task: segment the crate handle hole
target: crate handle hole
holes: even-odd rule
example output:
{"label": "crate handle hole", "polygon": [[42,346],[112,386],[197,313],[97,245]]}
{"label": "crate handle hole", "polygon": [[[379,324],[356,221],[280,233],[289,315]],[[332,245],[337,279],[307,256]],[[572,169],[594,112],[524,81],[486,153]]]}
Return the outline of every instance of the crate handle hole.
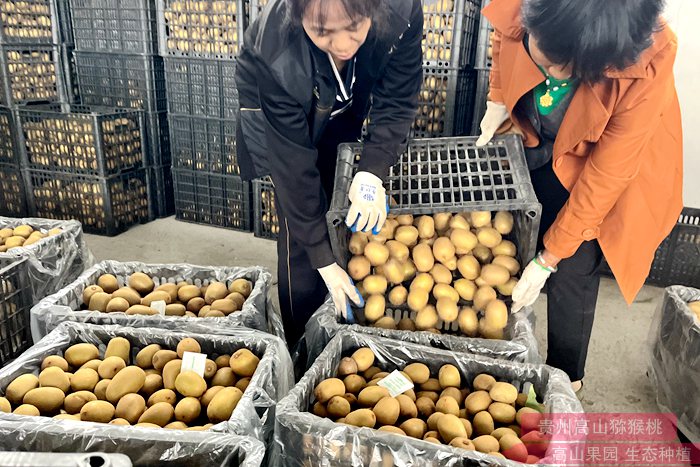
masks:
{"label": "crate handle hole", "polygon": [[536,219],[537,217],[537,212],[533,211],[534,210],[530,210],[526,212],[526,214],[527,216],[532,219]]}

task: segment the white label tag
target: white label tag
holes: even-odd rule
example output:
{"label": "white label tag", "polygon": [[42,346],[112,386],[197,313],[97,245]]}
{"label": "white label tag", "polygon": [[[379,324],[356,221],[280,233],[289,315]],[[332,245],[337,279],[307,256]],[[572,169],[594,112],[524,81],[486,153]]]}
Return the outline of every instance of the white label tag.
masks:
{"label": "white label tag", "polygon": [[395,397],[409,390],[414,388],[413,383],[402,375],[398,370],[394,370],[393,372],[378,382],[377,385],[384,387],[389,390],[391,397]]}
{"label": "white label tag", "polygon": [[185,351],[183,355],[182,361],[181,368],[180,372],[189,371],[193,371],[198,374],[202,377],[204,377],[207,355],[205,354]]}
{"label": "white label tag", "polygon": [[156,310],[161,316],[165,316],[166,302],[162,300],[157,300],[159,301],[152,301],[150,307]]}

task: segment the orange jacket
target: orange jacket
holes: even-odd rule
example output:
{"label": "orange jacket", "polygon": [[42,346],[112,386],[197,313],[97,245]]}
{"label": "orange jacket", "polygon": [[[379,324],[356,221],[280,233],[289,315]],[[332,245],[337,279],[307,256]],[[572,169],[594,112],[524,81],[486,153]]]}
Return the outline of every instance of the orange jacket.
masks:
{"label": "orange jacket", "polygon": [[[595,84],[581,84],[576,91],[556,139],[553,151],[553,164],[556,175],[570,193],[570,198],[544,237],[545,247],[561,259],[571,257],[583,241],[597,239],[627,302],[632,302],[648,276],[655,251],[677,222],[682,206],[682,134],[680,109],[674,82],[673,68],[677,47],[676,37],[668,26],[654,34],[654,44],[643,53],[637,63],[623,70],[607,72],[605,79]],[[494,0],[482,11],[496,31],[493,43],[493,62],[490,79],[490,100],[505,104],[513,118],[513,123],[524,133],[524,146],[533,147],[539,144],[538,136],[529,122],[512,114],[517,101],[545,79],[523,45],[524,29],[521,19],[521,0]]]}

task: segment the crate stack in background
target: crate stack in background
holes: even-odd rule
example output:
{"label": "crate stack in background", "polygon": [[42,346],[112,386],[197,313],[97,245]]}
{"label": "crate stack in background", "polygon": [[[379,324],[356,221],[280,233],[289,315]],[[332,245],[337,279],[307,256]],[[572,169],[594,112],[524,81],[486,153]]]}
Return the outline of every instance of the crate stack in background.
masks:
{"label": "crate stack in background", "polygon": [[236,117],[238,98],[235,83],[235,58],[239,51],[246,23],[245,12],[246,7],[243,0],[158,0],[158,25],[161,54],[164,58],[175,193],[176,219],[245,231],[251,231],[251,201],[250,184],[241,180],[236,153]]}
{"label": "crate stack in background", "polygon": [[[479,28],[475,60],[476,85],[473,114],[471,125],[471,134],[476,135],[480,134],[480,122],[484,115],[489,91],[489,78],[492,62],[492,39],[494,31],[488,20],[482,16]],[[486,7],[490,2],[490,0],[483,0],[482,4],[482,8]]]}
{"label": "crate stack in background", "polygon": [[62,44],[66,25],[60,21],[59,4],[55,0],[0,0],[0,215],[22,216],[27,214],[26,189],[22,176],[22,152],[18,139],[19,127],[16,118],[16,109],[21,106],[53,102],[67,102],[68,98],[63,65]]}
{"label": "crate stack in background", "polygon": [[174,214],[174,204],[163,58],[159,56],[156,20],[156,0],[69,0],[75,46],[75,64],[81,103],[90,106],[109,107],[142,112],[144,124],[143,166],[151,194],[150,219],[168,216]]}

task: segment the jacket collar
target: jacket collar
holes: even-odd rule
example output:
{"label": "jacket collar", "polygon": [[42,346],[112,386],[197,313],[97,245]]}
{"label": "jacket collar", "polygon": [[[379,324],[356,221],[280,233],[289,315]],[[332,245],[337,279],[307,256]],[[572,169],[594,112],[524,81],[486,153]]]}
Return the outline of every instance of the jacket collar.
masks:
{"label": "jacket collar", "polygon": [[[523,25],[521,12],[522,0],[493,0],[483,11],[484,16],[490,21],[494,28],[505,36],[515,40],[522,41],[526,30]],[[667,46],[672,36],[666,33],[667,29],[665,20],[661,20],[658,31],[653,36],[654,43],[642,53],[637,62],[622,70],[616,70],[612,69],[605,72],[606,78],[621,79],[642,79],[648,77],[648,67],[651,61],[657,53]]]}

